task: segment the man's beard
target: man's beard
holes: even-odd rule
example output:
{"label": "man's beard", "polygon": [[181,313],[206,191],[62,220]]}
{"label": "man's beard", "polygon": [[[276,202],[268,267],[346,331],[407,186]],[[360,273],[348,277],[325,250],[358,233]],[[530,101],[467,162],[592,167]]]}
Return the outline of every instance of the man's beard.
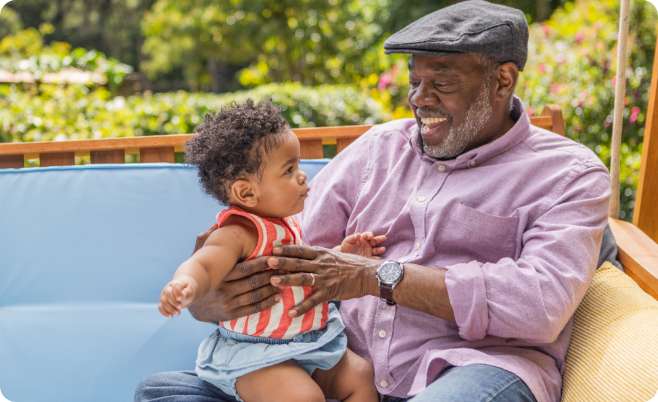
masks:
{"label": "man's beard", "polygon": [[462,153],[471,141],[486,124],[489,120],[492,114],[493,109],[490,102],[490,79],[485,79],[481,87],[478,96],[475,101],[468,106],[465,121],[458,126],[452,126],[452,116],[442,116],[449,118],[451,124],[449,133],[445,140],[435,145],[428,145],[423,141],[423,150],[429,157],[440,159],[450,159],[455,157]]}

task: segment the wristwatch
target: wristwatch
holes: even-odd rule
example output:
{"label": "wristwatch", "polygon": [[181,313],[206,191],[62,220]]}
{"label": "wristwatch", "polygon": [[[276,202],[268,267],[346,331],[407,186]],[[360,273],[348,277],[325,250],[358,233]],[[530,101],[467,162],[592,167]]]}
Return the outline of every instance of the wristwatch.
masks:
{"label": "wristwatch", "polygon": [[395,287],[401,280],[403,276],[404,266],[397,262],[388,260],[379,266],[376,277],[380,288],[380,298],[385,301],[390,307],[396,304],[393,298],[393,291]]}

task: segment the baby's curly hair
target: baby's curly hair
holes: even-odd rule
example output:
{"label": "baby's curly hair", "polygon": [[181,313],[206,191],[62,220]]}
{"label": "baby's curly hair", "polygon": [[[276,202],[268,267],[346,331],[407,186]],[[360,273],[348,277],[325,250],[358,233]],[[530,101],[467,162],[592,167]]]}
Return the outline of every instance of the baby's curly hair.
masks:
{"label": "baby's curly hair", "polygon": [[235,181],[253,175],[260,176],[264,159],[281,144],[281,136],[290,125],[281,114],[280,109],[269,100],[255,104],[251,98],[243,104],[231,103],[220,110],[206,115],[204,122],[195,129],[196,135],[185,144],[186,163],[197,166],[199,178],[205,192],[223,203],[228,204],[230,193],[230,187]]}

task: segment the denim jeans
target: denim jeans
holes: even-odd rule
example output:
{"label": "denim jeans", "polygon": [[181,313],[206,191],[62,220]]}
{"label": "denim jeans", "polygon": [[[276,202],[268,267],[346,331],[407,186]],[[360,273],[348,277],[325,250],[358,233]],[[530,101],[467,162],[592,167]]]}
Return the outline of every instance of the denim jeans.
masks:
{"label": "denim jeans", "polygon": [[[449,401],[488,402],[537,402],[529,389],[515,374],[492,366],[482,365],[469,365],[461,367],[452,367],[446,370],[429,386],[414,398],[406,399],[384,396],[383,401],[388,402],[445,402]],[[224,393],[213,385],[198,378],[194,372],[167,372],[150,376],[140,382],[135,393],[134,402],[236,402],[236,399]]]}

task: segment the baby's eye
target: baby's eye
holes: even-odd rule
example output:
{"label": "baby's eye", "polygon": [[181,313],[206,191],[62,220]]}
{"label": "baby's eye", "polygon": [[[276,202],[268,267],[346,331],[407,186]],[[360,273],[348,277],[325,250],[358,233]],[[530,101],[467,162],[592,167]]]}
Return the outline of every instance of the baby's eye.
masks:
{"label": "baby's eye", "polygon": [[293,167],[291,167],[287,169],[285,173],[286,174],[291,174],[292,172]]}

